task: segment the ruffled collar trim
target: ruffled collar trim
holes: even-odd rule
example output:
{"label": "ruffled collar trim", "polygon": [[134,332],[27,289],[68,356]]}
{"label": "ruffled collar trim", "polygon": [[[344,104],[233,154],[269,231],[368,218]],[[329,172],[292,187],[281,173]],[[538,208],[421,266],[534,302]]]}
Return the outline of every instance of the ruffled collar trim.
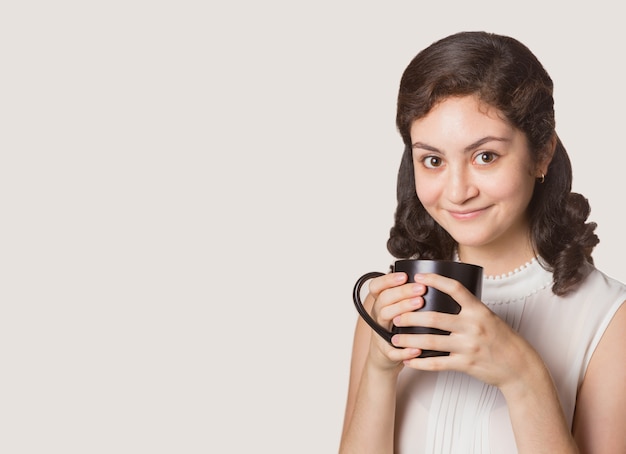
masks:
{"label": "ruffled collar trim", "polygon": [[482,299],[485,304],[501,304],[508,303],[527,298],[533,294],[552,286],[553,280],[552,272],[545,269],[541,264],[539,258],[534,258],[530,261],[512,271],[501,275],[483,277],[483,284]]}
{"label": "ruffled collar trim", "polygon": [[[533,257],[530,261],[511,271],[500,275],[489,275],[483,276],[482,300],[486,305],[504,304],[524,299],[538,292],[547,288],[551,288],[553,281],[553,273],[542,266],[540,258]],[[460,261],[457,253],[455,251],[454,260]]]}

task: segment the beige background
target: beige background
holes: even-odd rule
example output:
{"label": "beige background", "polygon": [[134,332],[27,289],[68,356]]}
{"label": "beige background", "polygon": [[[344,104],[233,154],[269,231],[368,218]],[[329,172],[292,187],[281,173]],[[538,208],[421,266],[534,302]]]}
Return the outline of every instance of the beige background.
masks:
{"label": "beige background", "polygon": [[402,70],[419,49],[452,32],[478,29],[513,35],[533,49],[555,80],[558,131],[570,153],[575,171],[574,188],[589,197],[602,242],[595,255],[599,268],[624,281],[623,201],[625,73],[623,16],[614,1],[593,2],[593,8],[540,2],[287,2],[125,1],[105,2],[4,2],[0,8],[0,114],[1,274],[0,283],[0,451],[8,453],[243,453],[330,453],[337,449],[347,382],[351,336],[356,314],[350,296],[354,280],[365,271],[386,269],[391,260],[384,247],[393,216],[396,172],[402,147],[394,125],[395,94]]}

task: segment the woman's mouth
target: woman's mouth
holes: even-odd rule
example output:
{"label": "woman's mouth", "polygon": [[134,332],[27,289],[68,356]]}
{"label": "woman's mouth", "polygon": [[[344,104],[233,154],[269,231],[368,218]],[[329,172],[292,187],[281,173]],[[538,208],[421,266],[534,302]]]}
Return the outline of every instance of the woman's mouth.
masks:
{"label": "woman's mouth", "polygon": [[483,213],[485,209],[473,209],[475,210],[454,211],[450,210],[448,211],[451,216],[452,217],[457,220],[470,220],[474,219],[479,216]]}

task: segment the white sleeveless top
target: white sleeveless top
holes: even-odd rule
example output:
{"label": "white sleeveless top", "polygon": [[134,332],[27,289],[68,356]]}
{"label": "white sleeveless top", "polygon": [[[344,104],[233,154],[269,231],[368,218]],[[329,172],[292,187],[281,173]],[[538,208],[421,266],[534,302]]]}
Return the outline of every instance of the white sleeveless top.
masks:
{"label": "white sleeveless top", "polygon": [[[495,277],[485,277],[483,281],[482,300],[494,312],[518,332],[538,351],[552,374],[568,424],[572,425],[577,393],[592,355],[611,319],[626,298],[626,286],[591,267],[589,275],[574,294],[558,297],[551,292],[552,273],[542,268],[536,258],[529,263],[507,275]],[[395,445],[397,453],[427,454],[515,454],[517,450],[506,403],[498,388],[483,383],[465,374],[456,372],[424,372],[404,367],[398,380]]]}

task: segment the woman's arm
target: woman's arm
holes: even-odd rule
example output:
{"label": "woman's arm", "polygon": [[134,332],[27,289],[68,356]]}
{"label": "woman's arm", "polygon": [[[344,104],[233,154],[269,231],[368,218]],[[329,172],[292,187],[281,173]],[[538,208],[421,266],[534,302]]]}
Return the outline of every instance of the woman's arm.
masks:
{"label": "woman's arm", "polygon": [[528,349],[519,352],[520,365],[525,365],[517,379],[499,388],[506,400],[518,450],[519,453],[539,454],[544,453],[574,454],[579,452],[564,415],[556,389],[549,371],[540,356],[528,344]]}
{"label": "woman's arm", "polygon": [[[379,372],[375,367],[367,366],[366,360],[372,335],[372,329],[359,317],[355,331],[350,372],[350,380],[340,449],[339,453],[393,453],[393,438],[395,419],[395,406],[397,373]],[[366,308],[372,305],[369,296],[364,304]]]}
{"label": "woman's arm", "polygon": [[[372,329],[359,317],[355,331],[351,363],[349,388],[339,453],[378,454],[393,453],[397,377],[403,367],[402,361],[419,355],[421,351],[414,349],[397,349],[391,346],[379,336],[373,334]],[[403,272],[388,275],[372,280],[370,284],[370,293],[363,304],[366,309],[382,326],[390,326],[392,318],[406,311],[413,311],[423,305],[422,295],[426,288],[421,284],[398,285],[406,282],[406,276]]]}
{"label": "woman's arm", "polygon": [[626,452],[626,304],[622,304],[616,313],[595,350],[589,364],[581,387],[578,394],[573,426],[574,436],[580,448],[580,452],[586,454],[622,454]]}

